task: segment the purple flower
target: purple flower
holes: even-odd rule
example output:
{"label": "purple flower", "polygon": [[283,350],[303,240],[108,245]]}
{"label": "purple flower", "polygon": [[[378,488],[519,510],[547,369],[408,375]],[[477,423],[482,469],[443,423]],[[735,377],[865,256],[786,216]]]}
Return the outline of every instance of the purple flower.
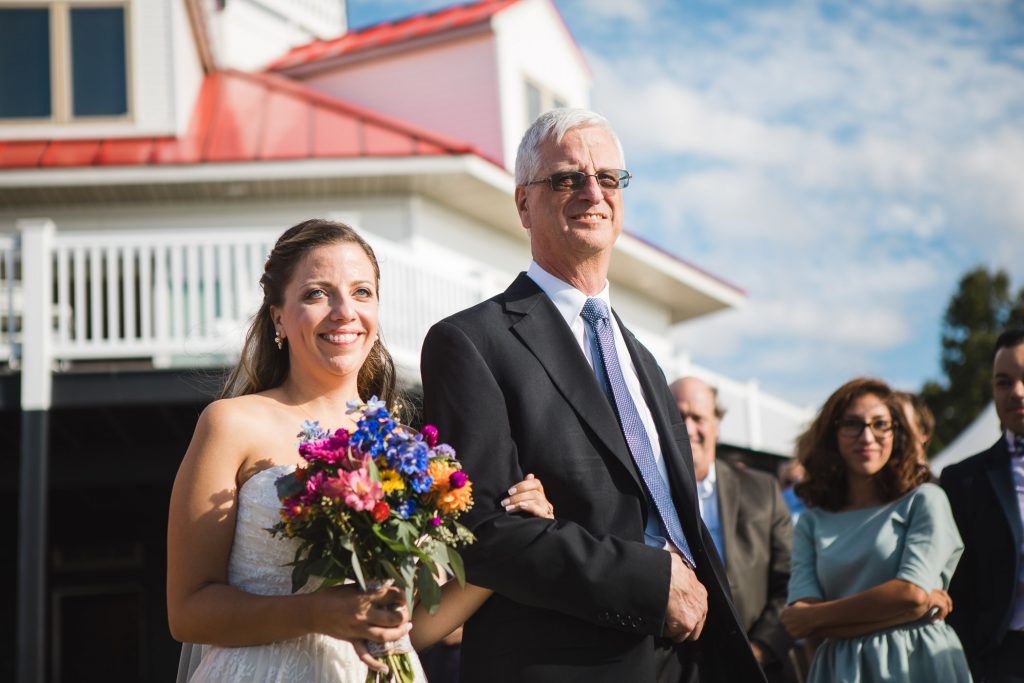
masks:
{"label": "purple flower", "polygon": [[454,471],[449,477],[449,485],[451,489],[459,489],[466,485],[468,477],[463,471]]}
{"label": "purple flower", "polygon": [[450,445],[442,443],[437,445],[433,450],[435,457],[443,457],[451,459],[456,459],[456,452]]}
{"label": "purple flower", "polygon": [[429,522],[432,526],[437,527],[441,525],[442,521],[439,517],[436,516],[429,518]]}
{"label": "purple flower", "polygon": [[422,428],[421,433],[426,441],[428,446],[432,448],[436,446],[438,437],[438,431],[436,427],[432,425],[426,425]]}
{"label": "purple flower", "polygon": [[299,447],[299,452],[302,457],[309,462],[319,461],[331,465],[344,465],[351,469],[354,464],[349,462],[348,449],[350,437],[348,431],[339,428],[332,437],[301,443]]}

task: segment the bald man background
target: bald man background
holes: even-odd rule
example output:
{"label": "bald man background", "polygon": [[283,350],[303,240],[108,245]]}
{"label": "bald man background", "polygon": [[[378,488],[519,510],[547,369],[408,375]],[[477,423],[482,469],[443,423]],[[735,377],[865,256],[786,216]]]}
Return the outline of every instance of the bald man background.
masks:
{"label": "bald man background", "polygon": [[693,458],[701,515],[724,562],[729,585],[741,624],[746,630],[756,657],[770,681],[783,681],[788,652],[793,643],[779,622],[779,613],[786,600],[789,576],[792,535],[791,517],[775,478],[767,474],[736,466],[724,460],[715,461],[720,422],[725,413],[717,403],[717,390],[697,378],[685,377],[672,384],[671,389],[688,432]]}

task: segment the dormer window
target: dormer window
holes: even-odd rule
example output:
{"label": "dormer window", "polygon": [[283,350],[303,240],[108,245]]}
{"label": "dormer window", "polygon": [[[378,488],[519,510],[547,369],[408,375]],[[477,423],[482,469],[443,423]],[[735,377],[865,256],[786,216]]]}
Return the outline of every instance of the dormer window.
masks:
{"label": "dormer window", "polygon": [[48,3],[29,3],[11,8],[0,8],[0,119],[46,120],[60,122],[116,118],[125,118],[129,113],[126,43],[126,9],[124,3],[99,3],[52,2]]}
{"label": "dormer window", "polygon": [[541,114],[553,108],[559,108],[567,106],[565,101],[561,98],[548,90],[528,80],[525,81],[526,93],[526,103],[527,127]]}

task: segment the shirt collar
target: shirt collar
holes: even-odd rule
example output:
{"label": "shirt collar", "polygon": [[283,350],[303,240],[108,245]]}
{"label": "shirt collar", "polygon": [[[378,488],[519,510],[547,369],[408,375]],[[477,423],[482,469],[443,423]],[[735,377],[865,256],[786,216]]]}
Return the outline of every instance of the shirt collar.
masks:
{"label": "shirt collar", "polygon": [[710,465],[706,477],[701,481],[697,482],[697,486],[698,492],[701,498],[706,498],[711,495],[714,491],[716,483],[716,473],[715,462],[713,461]]}
{"label": "shirt collar", "polygon": [[[584,305],[589,297],[579,290],[546,271],[535,261],[531,261],[527,274],[549,298],[570,327],[580,315]],[[611,309],[610,296],[610,286],[607,279],[603,290],[592,298],[601,298]]]}
{"label": "shirt collar", "polygon": [[1020,435],[1008,429],[1005,432],[1005,438],[1010,455],[1015,457],[1024,456],[1024,435]]}

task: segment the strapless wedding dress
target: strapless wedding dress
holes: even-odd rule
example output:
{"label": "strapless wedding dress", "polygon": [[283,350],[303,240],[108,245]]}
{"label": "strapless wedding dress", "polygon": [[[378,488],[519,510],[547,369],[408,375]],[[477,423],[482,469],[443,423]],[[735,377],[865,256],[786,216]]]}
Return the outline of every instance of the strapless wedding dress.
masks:
{"label": "strapless wedding dress", "polygon": [[[201,655],[183,653],[183,668],[189,668],[187,659],[200,660],[190,675],[178,676],[192,683],[254,682],[279,683],[365,683],[368,669],[358,658],[350,643],[319,634],[311,634],[297,638],[258,646],[238,647],[201,646]],[[229,562],[228,584],[248,592],[263,595],[291,594],[291,567],[285,565],[293,560],[296,546],[294,541],[273,536],[266,530],[279,521],[280,502],[276,494],[275,479],[295,467],[288,465],[269,468],[252,476],[239,490],[235,534]],[[425,677],[415,653],[410,653],[419,683],[425,683]],[[300,592],[310,592],[308,586]]]}

